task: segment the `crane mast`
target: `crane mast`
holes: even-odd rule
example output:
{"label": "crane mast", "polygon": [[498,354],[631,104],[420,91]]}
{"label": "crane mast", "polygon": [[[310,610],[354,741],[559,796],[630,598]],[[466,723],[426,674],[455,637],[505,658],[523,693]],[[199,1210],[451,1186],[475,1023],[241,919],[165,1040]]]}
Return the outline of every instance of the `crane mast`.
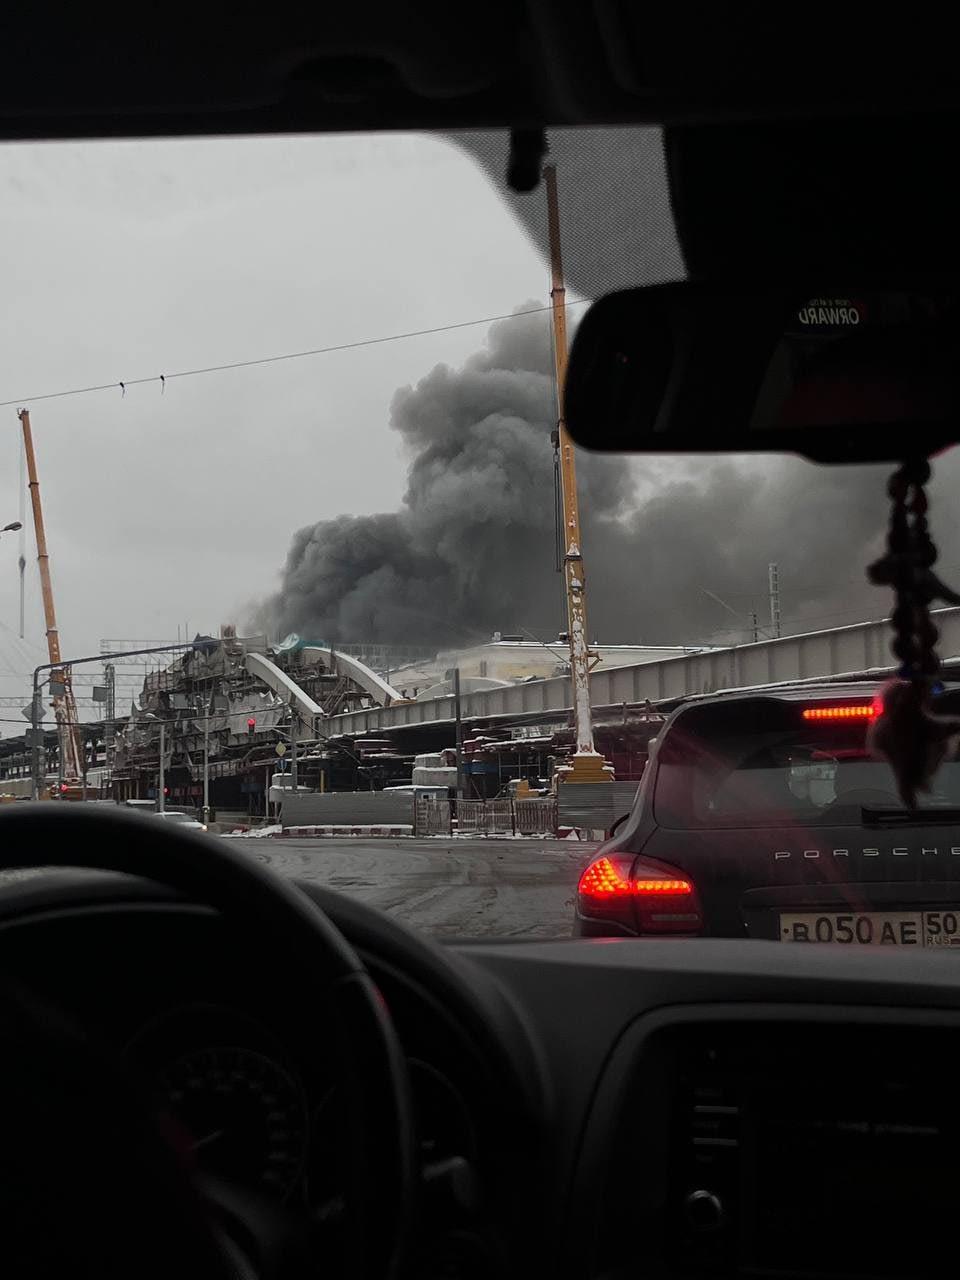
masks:
{"label": "crane mast", "polygon": [[586,618],[585,575],[577,489],[574,446],[565,426],[564,389],[567,363],[565,292],[562,261],[556,173],[555,165],[547,165],[543,171],[546,188],[551,265],[551,291],[557,407],[556,447],[559,455],[563,516],[562,549],[568,621],[568,635],[575,736],[575,750],[564,776],[564,782],[608,782],[612,780],[612,771],[594,746],[589,683],[590,670],[599,658],[589,648]]}
{"label": "crane mast", "polygon": [[[34,523],[49,660],[51,664],[59,664],[61,660],[60,644],[55,612],[50,569],[29,411],[21,408],[18,413],[22,429],[28,482]],[[62,687],[62,692],[54,694],[53,703],[58,732],[59,749],[64,782],[68,786],[79,786],[83,775],[78,716],[69,667],[54,666],[50,674],[50,681]]]}

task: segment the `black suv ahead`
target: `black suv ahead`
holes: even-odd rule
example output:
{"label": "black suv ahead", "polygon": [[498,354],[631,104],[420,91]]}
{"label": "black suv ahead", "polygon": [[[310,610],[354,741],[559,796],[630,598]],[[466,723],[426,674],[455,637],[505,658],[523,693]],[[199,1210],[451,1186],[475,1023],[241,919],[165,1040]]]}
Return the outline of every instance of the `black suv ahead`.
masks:
{"label": "black suv ahead", "polygon": [[[867,732],[879,709],[879,684],[780,686],[757,692],[720,694],[688,700],[672,713],[655,743],[632,813],[616,833],[604,843],[579,879],[574,931],[579,936],[693,935],[777,939],[785,942],[907,946],[960,946],[960,762],[953,756],[941,767],[932,790],[915,812],[903,809],[889,767],[867,753]],[[960,712],[960,685],[943,691],[937,707],[952,715]]]}

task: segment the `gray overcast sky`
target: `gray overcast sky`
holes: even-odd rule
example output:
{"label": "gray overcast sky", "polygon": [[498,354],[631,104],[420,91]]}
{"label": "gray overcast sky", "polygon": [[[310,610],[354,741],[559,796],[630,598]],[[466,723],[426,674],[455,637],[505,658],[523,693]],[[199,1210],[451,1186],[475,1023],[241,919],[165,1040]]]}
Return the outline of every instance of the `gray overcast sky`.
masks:
{"label": "gray overcast sky", "polygon": [[[397,136],[14,145],[0,148],[0,262],[6,303],[0,316],[0,401],[74,387],[298,350],[503,313],[549,289],[540,258],[479,169],[450,143],[423,137]],[[169,383],[162,398],[157,386],[31,403],[63,652],[96,652],[101,636],[175,641],[179,625],[212,630],[272,587],[295,529],[327,515],[395,508],[404,489],[405,467],[387,417],[392,394],[442,361],[458,363],[479,345],[486,330],[481,327],[348,352]],[[28,521],[26,646],[18,641],[17,537],[0,543],[0,692],[20,692],[11,674],[45,658],[32,526]],[[0,411],[0,524],[19,516],[19,424],[13,407]]]}

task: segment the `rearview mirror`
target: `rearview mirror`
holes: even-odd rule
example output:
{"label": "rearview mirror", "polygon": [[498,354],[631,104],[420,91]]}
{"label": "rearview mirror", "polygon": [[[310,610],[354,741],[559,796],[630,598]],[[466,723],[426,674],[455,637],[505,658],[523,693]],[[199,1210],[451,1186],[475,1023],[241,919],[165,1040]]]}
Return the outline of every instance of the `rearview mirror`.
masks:
{"label": "rearview mirror", "polygon": [[861,463],[899,460],[908,455],[931,454],[960,439],[960,306],[955,296],[901,290],[729,288],[697,284],[675,284],[614,293],[594,304],[579,326],[570,356],[565,391],[565,417],[575,442],[595,450],[649,453],[794,451],[816,461]]}

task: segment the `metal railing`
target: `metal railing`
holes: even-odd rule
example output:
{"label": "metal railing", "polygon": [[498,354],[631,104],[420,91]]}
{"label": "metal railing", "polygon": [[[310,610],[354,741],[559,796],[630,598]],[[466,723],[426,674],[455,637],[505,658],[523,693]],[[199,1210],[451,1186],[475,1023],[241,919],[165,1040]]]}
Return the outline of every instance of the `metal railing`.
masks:
{"label": "metal railing", "polygon": [[415,801],[414,816],[414,834],[418,836],[440,836],[452,834],[452,806],[450,800],[440,800],[426,796],[418,796]]}
{"label": "metal railing", "polygon": [[556,800],[552,798],[472,800],[461,799],[455,802],[422,798],[417,801],[416,834],[448,834],[452,832],[454,810],[457,833],[485,836],[504,835],[556,835],[558,819]]}
{"label": "metal railing", "polygon": [[558,826],[558,805],[556,798],[536,798],[513,800],[514,830],[516,834],[529,835],[556,834]]}

